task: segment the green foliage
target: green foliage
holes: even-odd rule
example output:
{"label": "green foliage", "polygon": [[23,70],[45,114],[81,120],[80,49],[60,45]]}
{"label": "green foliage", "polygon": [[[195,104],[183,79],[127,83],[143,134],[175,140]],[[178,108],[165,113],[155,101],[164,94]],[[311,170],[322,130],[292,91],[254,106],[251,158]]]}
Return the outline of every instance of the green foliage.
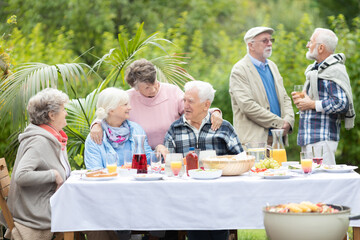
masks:
{"label": "green foliage", "polygon": [[[8,24],[0,24],[0,32],[6,32],[6,37],[0,37],[0,48],[4,49],[10,60],[10,66],[18,66],[25,62],[42,62],[52,67],[65,62],[85,62],[92,66],[97,61],[96,74],[92,72],[86,79],[88,84],[83,86],[76,80],[76,94],[70,90],[71,97],[80,100],[73,103],[73,111],[81,111],[76,104],[85,103],[88,95],[99,86],[99,81],[111,79],[112,83],[125,89],[128,88],[124,80],[124,69],[133,59],[144,58],[151,60],[157,67],[159,73],[158,78],[169,73],[178,71],[183,74],[182,78],[166,78],[180,85],[191,77],[212,83],[217,91],[213,105],[222,109],[224,119],[232,122],[232,113],[228,87],[229,76],[233,65],[246,54],[246,47],[242,39],[247,29],[259,25],[267,25],[274,28],[276,41],[273,46],[273,53],[270,59],[276,63],[284,79],[284,84],[289,95],[294,85],[304,83],[304,70],[311,62],[305,59],[306,45],[315,27],[327,27],[333,29],[339,37],[338,52],[344,52],[347,57],[346,65],[352,84],[356,112],[359,112],[358,99],[360,92],[359,83],[360,71],[358,67],[360,63],[360,20],[347,18],[342,15],[327,18],[317,16],[324,13],[324,7],[319,1],[309,0],[300,1],[280,0],[270,0],[266,2],[261,0],[197,1],[186,0],[182,1],[144,0],[135,1],[123,0],[86,0],[82,1],[62,0],[49,3],[40,1],[20,0],[0,1],[0,20],[5,23],[11,15],[17,14],[17,28],[9,29]],[[360,140],[359,121],[357,117],[355,130],[347,131],[342,129],[337,156],[338,162],[359,164],[357,158],[359,153],[356,147]],[[138,30],[142,22],[146,22],[146,31],[156,32],[152,40],[169,39],[174,44],[167,44],[162,40],[156,43],[161,44],[162,48],[140,48],[136,53],[136,57],[124,54],[131,49],[136,50],[135,43],[129,43]],[[296,119],[294,131],[290,136],[290,145],[287,149],[288,159],[299,160],[299,148],[296,144],[298,119]],[[68,130],[74,140],[73,145],[77,146],[83,142],[88,129],[82,129],[71,126]],[[6,129],[18,127],[9,119],[15,116],[10,114],[1,116]],[[351,1],[341,7],[357,9],[358,5]],[[81,147],[74,147],[69,150],[73,156],[82,151]],[[150,36],[142,29],[142,35],[134,37],[140,41],[145,36]],[[336,0],[326,1],[327,6],[333,5]],[[66,87],[60,79],[59,85],[62,90]],[[79,117],[81,124],[88,120]],[[0,146],[0,157],[5,150]],[[87,113],[90,121],[93,113]],[[23,111],[18,117],[25,116]],[[118,33],[122,36],[119,42]],[[189,63],[184,70],[185,62]]]}

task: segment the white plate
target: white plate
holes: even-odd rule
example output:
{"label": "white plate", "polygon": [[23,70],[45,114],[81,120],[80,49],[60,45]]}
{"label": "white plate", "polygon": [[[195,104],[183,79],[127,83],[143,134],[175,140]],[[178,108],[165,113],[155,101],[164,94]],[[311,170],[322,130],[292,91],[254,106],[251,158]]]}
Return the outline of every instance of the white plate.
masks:
{"label": "white plate", "polygon": [[259,176],[263,177],[265,179],[287,179],[292,177],[294,176],[290,173],[286,173],[286,175],[272,175],[274,176],[263,174],[265,173],[260,173]]}
{"label": "white plate", "polygon": [[326,166],[321,167],[323,168],[321,169],[327,172],[338,173],[344,173],[349,172],[358,168],[357,166],[338,165],[332,165],[330,167],[332,168],[328,169],[324,167]]}
{"label": "white plate", "polygon": [[119,176],[105,177],[88,177],[85,175],[83,175],[81,179],[88,181],[104,181],[113,180],[117,178]]}
{"label": "white plate", "polygon": [[134,177],[135,180],[142,181],[150,181],[161,180],[163,179],[163,175],[161,174],[136,174]]}
{"label": "white plate", "polygon": [[219,178],[222,174],[222,170],[204,170],[200,171],[196,169],[193,169],[188,171],[190,177],[194,179],[203,180],[209,180]]}

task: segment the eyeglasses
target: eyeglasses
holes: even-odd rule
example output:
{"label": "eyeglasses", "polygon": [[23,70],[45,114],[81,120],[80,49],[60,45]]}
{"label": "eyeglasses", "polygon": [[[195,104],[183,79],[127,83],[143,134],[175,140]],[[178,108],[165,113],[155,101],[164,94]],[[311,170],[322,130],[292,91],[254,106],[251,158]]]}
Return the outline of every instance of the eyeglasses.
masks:
{"label": "eyeglasses", "polygon": [[265,39],[254,41],[256,40],[252,40],[252,42],[262,42],[264,44],[268,44],[270,40],[273,44],[275,41],[275,39],[273,38],[269,39],[265,38]]}
{"label": "eyeglasses", "polygon": [[319,42],[312,42],[311,40],[307,42],[307,45],[312,44],[323,44]]}

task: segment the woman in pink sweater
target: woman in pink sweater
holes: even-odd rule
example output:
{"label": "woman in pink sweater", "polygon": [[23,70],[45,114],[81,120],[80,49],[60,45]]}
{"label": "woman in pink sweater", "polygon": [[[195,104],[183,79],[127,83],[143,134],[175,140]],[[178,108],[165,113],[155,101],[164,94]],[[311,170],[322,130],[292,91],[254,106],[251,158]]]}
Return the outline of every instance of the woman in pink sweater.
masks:
{"label": "woman in pink sweater", "polygon": [[[130,112],[130,120],[140,124],[147,134],[149,144],[154,150],[157,145],[162,144],[166,133],[173,122],[178,119],[184,112],[183,97],[184,93],[178,86],[166,83],[162,83],[156,80],[156,70],[154,66],[151,62],[141,58],[140,60],[134,61],[127,69],[125,78],[127,82],[132,88],[127,91],[129,95],[132,109]],[[91,137],[96,143],[101,144],[102,136],[102,130],[100,124],[94,124],[91,130]],[[222,123],[222,119],[221,112],[217,109],[212,109],[212,129],[217,130]],[[164,154],[163,149],[156,149]]]}

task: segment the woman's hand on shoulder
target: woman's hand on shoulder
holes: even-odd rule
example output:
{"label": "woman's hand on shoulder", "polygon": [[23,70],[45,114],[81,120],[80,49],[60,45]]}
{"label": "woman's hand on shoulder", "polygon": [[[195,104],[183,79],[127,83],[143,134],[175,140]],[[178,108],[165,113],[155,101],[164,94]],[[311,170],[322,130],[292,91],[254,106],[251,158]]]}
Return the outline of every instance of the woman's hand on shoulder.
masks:
{"label": "woman's hand on shoulder", "polygon": [[211,118],[211,122],[212,124],[211,129],[214,131],[218,130],[220,127],[223,121],[221,112],[217,110],[216,109],[213,113],[212,111]]}
{"label": "woman's hand on shoulder", "polygon": [[102,143],[103,133],[102,128],[100,123],[95,123],[91,129],[90,132],[90,136],[91,138],[96,144],[101,145]]}

